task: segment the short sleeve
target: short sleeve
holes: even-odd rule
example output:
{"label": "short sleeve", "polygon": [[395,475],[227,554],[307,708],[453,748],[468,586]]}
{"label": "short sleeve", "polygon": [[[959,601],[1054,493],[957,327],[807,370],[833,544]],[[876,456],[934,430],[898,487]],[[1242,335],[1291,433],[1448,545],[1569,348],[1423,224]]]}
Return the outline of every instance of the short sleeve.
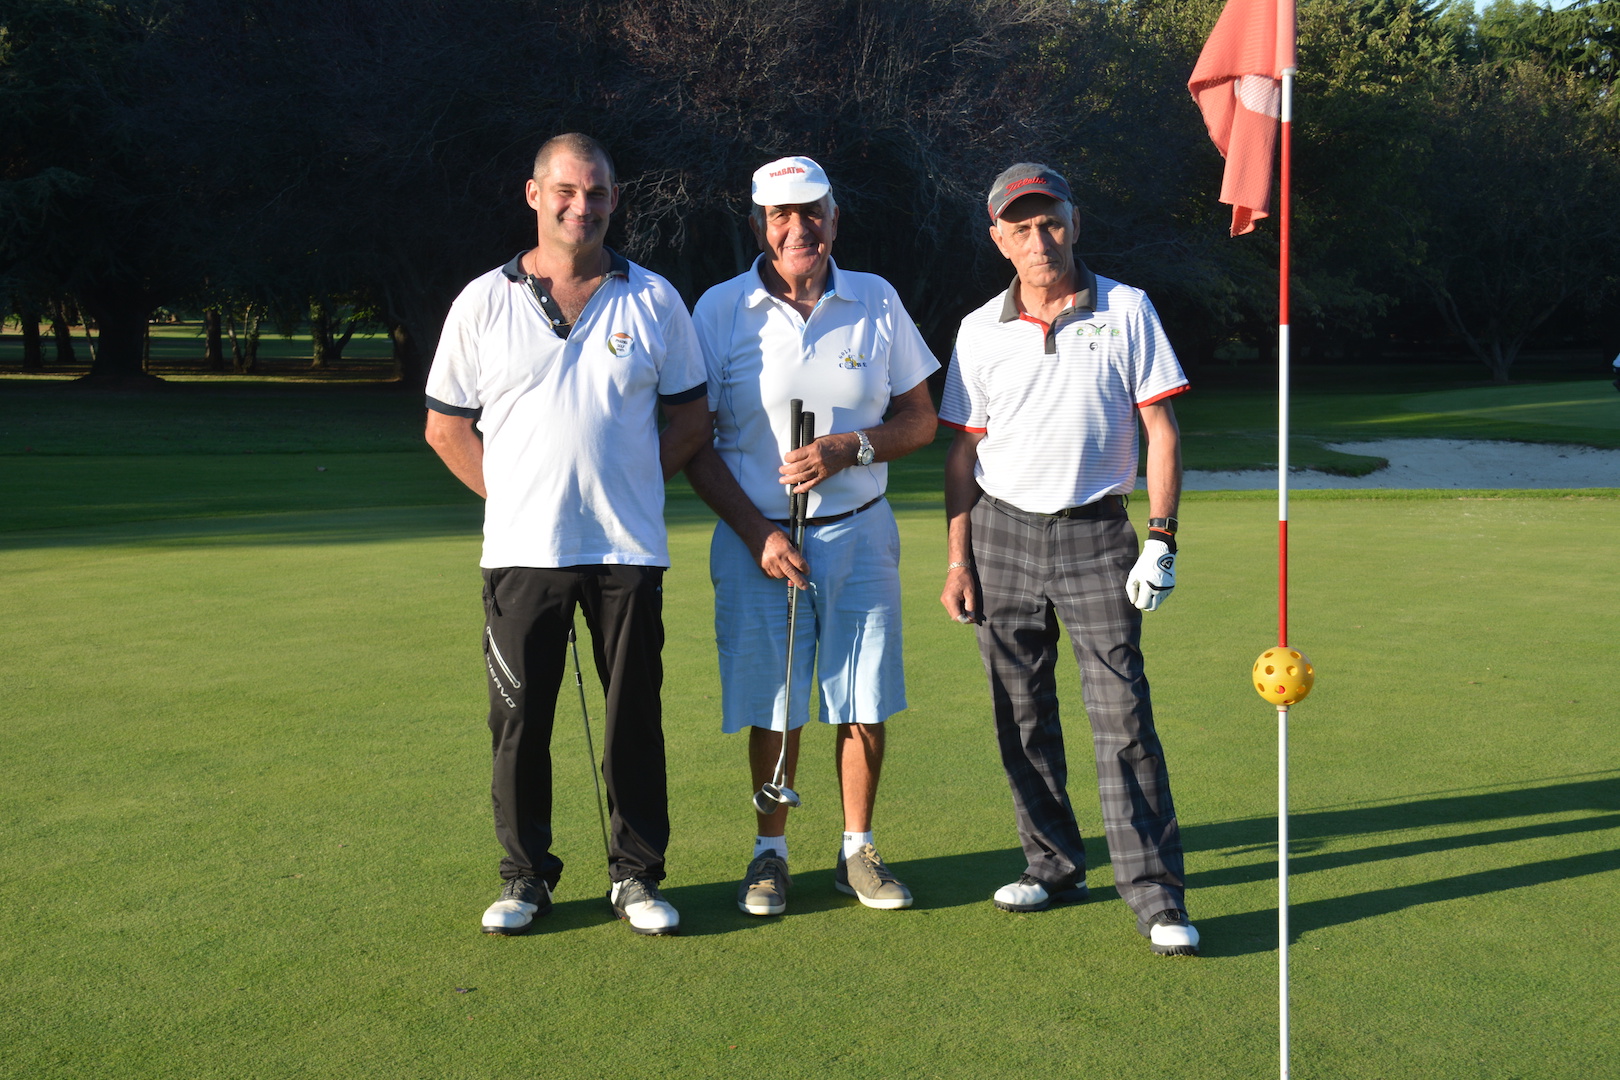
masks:
{"label": "short sleeve", "polygon": [[1139,408],[1184,392],[1190,386],[1150,300],[1144,294],[1135,316],[1138,323],[1128,331],[1136,353],[1134,360],[1135,385],[1133,389],[1135,402]]}
{"label": "short sleeve", "polygon": [[664,399],[677,398],[703,385],[706,377],[703,352],[690,315],[676,293],[661,313],[661,328],[665,344],[665,354],[659,372],[658,394]]}
{"label": "short sleeve", "polygon": [[914,388],[941,367],[928,347],[897,294],[891,290],[892,336],[888,361],[888,372],[891,396],[898,396]]}
{"label": "short sleeve", "polygon": [[972,373],[965,370],[960,334],[947,373],[939,413],[940,422],[950,427],[969,432],[982,433],[986,432],[988,416],[984,393]]}
{"label": "short sleeve", "polygon": [[708,392],[708,406],[711,413],[719,410],[723,366],[721,350],[727,347],[725,330],[720,326],[725,306],[721,297],[729,294],[720,286],[715,286],[701,296],[692,313],[693,328],[704,363]]}
{"label": "short sleeve", "polygon": [[425,388],[431,407],[456,415],[470,415],[482,406],[479,394],[479,365],[480,313],[475,290],[482,291],[478,281],[461,293],[452,304],[437,346]]}

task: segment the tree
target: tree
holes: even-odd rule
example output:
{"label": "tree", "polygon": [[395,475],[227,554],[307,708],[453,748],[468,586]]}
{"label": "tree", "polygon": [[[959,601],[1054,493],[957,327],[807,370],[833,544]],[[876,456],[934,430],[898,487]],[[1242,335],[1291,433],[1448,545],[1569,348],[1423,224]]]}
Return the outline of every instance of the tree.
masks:
{"label": "tree", "polygon": [[1502,384],[1528,338],[1566,302],[1582,290],[1606,291],[1615,268],[1614,250],[1620,234],[1613,208],[1620,204],[1620,167],[1600,146],[1613,137],[1604,118],[1588,107],[1581,88],[1523,62],[1498,70],[1486,65],[1452,74],[1436,103],[1431,155],[1419,178],[1429,213],[1419,232],[1426,250],[1420,276],[1446,324]]}

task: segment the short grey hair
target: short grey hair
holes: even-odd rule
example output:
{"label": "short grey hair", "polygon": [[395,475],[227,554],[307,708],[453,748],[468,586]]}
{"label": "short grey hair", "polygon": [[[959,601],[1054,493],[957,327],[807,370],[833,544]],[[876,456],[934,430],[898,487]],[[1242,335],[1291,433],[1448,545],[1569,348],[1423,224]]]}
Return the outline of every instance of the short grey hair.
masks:
{"label": "short grey hair", "polygon": [[558,135],[546,141],[540,148],[535,157],[532,176],[538,182],[545,177],[551,158],[559,152],[572,155],[583,160],[598,160],[607,167],[610,184],[617,184],[616,168],[610,154],[596,139],[582,133],[572,132]]}
{"label": "short grey hair", "polygon": [[[837,203],[830,188],[828,193],[816,202],[824,217],[830,217],[837,208]],[[763,233],[765,224],[764,218],[766,207],[758,204],[752,204],[749,216],[758,230]]]}

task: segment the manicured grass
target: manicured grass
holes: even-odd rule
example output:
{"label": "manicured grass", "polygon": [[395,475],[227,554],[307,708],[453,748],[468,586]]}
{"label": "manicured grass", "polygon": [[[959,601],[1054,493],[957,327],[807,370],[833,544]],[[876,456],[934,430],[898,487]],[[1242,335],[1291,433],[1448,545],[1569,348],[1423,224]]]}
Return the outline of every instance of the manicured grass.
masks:
{"label": "manicured grass", "polygon": [[[479,659],[474,505],[290,513],[7,534],[3,542],[5,779],[0,897],[8,918],[0,1027],[10,1075],[170,1077],[533,1076],[732,1076],[761,1067],[806,1076],[984,1076],[1043,1071],[1055,1057],[1087,1076],[1250,1077],[1274,1071],[1274,713],[1247,689],[1247,667],[1271,636],[1270,508],[1262,502],[1192,499],[1179,594],[1147,623],[1150,668],[1188,846],[1191,898],[1207,955],[1185,963],[1152,958],[1111,888],[1082,729],[1075,729],[1074,798],[1093,850],[1093,903],[1035,916],[997,913],[986,896],[1021,868],[971,635],[936,610],[943,545],[937,511],[902,509],[911,710],[894,721],[878,832],[886,854],[920,899],[913,911],[869,912],[830,888],[839,814],[824,731],[811,732],[793,829],[795,890],[788,917],[758,921],[735,912],[733,893],[752,829],[740,742],[719,734],[703,522],[676,525],[669,579],[666,702],[675,831],[667,890],[686,920],[681,939],[637,939],[608,914],[582,731],[564,699],[556,738],[559,852],[569,865],[556,912],[528,939],[485,939],[474,921],[495,890]],[[1582,928],[1620,880],[1617,742],[1606,697],[1609,642],[1558,598],[1579,578],[1584,611],[1613,610],[1620,587],[1582,573],[1597,549],[1543,538],[1612,535],[1620,502],[1574,498],[1476,499],[1450,496],[1402,501],[1314,500],[1297,508],[1294,636],[1322,670],[1316,695],[1293,711],[1296,1076],[1598,1076],[1620,1050],[1607,988],[1620,947]],[[1081,723],[1073,672],[1063,672],[1070,717]]]}
{"label": "manicured grass", "polygon": [[[421,407],[412,396],[347,392],[234,399],[188,388],[111,402],[86,423],[80,401],[2,382],[0,394],[39,433],[77,424],[93,454],[9,453],[0,468],[0,826],[1,1074],[22,1077],[730,1077],[763,1071],[809,1077],[970,1077],[1069,1072],[1088,1077],[1240,1078],[1275,1075],[1275,714],[1247,685],[1252,659],[1274,639],[1275,508],[1263,493],[1187,497],[1179,591],[1146,625],[1146,651],[1189,855],[1189,901],[1206,946],[1196,962],[1153,958],[1112,890],[1072,662],[1061,665],[1076,806],[1092,852],[1092,903],[1025,917],[997,912],[986,898],[1022,868],[972,632],[946,620],[936,604],[945,552],[936,478],[943,441],[896,468],[911,708],[894,720],[877,828],[882,851],[919,898],[908,912],[869,912],[830,887],[840,819],[826,731],[810,731],[792,832],[795,891],[787,917],[754,920],[733,904],[753,830],[741,741],[720,734],[706,557],[711,517],[679,484],[672,486],[665,696],[674,828],[667,893],[685,916],[682,938],[640,939],[611,920],[580,720],[565,696],[556,733],[558,851],[568,864],[556,911],[527,939],[484,938],[475,919],[497,890],[478,646],[478,505],[416,441]],[[1601,566],[1620,519],[1614,494],[1318,493],[1300,494],[1293,509],[1293,634],[1320,670],[1316,693],[1292,712],[1295,1077],[1557,1077],[1604,1075],[1620,1052],[1610,984],[1620,948],[1600,927],[1620,877],[1620,741],[1607,695],[1619,584]],[[189,451],[169,453],[163,435],[196,424]]]}

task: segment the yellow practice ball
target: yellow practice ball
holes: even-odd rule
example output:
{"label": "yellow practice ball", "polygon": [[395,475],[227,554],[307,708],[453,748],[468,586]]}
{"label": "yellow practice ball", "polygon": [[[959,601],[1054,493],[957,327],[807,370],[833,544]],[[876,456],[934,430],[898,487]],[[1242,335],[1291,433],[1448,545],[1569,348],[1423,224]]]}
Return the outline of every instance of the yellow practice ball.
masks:
{"label": "yellow practice ball", "polygon": [[1297,649],[1279,646],[1266,650],[1254,664],[1252,680],[1257,693],[1270,703],[1277,705],[1292,705],[1305,698],[1313,689],[1315,676],[1314,668],[1308,658]]}

